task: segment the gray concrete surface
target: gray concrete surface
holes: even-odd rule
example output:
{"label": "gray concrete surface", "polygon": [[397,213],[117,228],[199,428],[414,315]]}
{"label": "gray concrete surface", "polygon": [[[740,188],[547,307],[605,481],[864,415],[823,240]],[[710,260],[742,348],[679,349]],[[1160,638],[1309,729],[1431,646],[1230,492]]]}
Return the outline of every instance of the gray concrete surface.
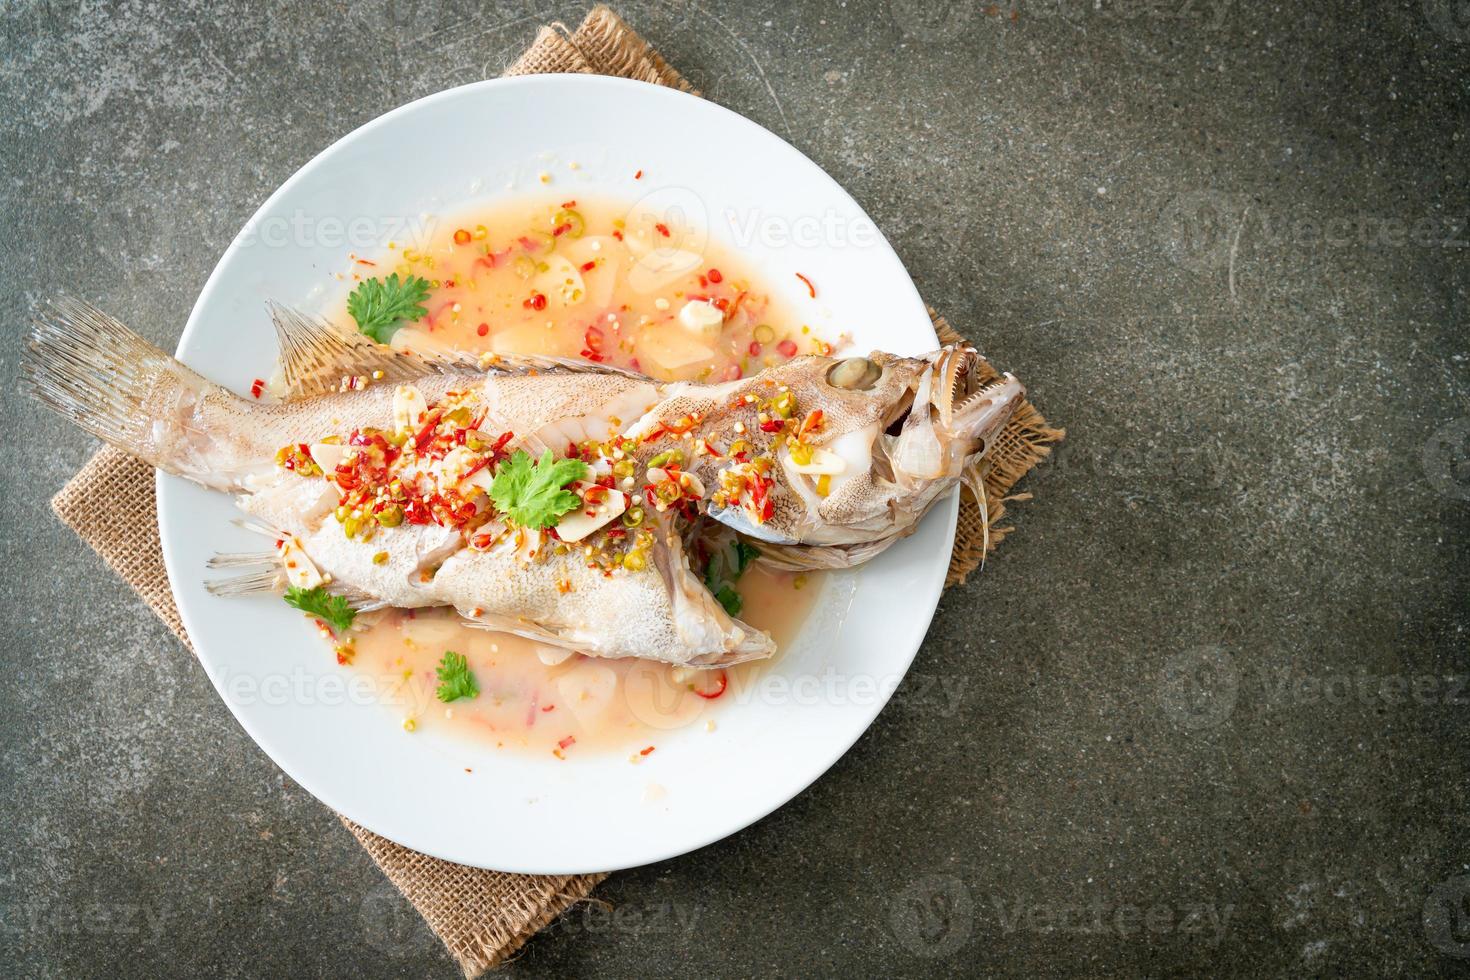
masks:
{"label": "gray concrete surface", "polygon": [[[1210,0],[1013,0],[1014,5],[626,3],[624,13],[715,98],[787,136],[852,191],[889,235],[926,297],[1019,375],[1072,439],[1013,512],[1017,530],[982,576],[945,596],[909,683],[854,750],[812,789],[762,823],[702,852],[612,878],[598,893],[616,910],[582,909],[532,941],[512,976],[1398,974],[1463,973],[1468,961],[1466,538],[1470,514],[1466,132],[1470,21],[1455,0],[1265,4]],[[191,657],[46,510],[46,501],[94,448],[5,385],[4,532],[0,937],[6,975],[455,975],[451,960],[327,811],[280,774],[232,720]],[[469,3],[76,5],[19,1],[0,4],[0,319],[0,368],[13,379],[28,308],[58,288],[82,292],[168,346],[229,237],[268,193],[337,135],[409,99],[499,72],[545,20],[579,18],[579,7]],[[925,681],[962,694],[951,711]]]}

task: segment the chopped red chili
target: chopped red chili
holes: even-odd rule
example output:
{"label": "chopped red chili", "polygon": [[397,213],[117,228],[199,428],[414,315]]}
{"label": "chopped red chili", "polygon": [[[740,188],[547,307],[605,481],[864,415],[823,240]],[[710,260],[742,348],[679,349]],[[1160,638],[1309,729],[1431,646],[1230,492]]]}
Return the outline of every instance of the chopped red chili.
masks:
{"label": "chopped red chili", "polygon": [[728,686],[728,678],[725,670],[719,670],[719,687],[712,692],[707,692],[697,687],[692,687],[693,692],[700,697],[711,700],[720,697],[726,690]]}
{"label": "chopped red chili", "polygon": [[816,291],[814,286],[810,279],[801,273],[795,273],[796,277],[802,281],[806,286],[812,299],[816,297]]}

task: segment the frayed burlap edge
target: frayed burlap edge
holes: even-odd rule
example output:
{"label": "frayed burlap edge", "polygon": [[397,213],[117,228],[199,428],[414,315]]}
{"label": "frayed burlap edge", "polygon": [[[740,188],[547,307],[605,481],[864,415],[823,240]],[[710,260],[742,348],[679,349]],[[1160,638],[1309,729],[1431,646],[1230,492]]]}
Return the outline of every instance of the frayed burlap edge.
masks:
{"label": "frayed burlap edge", "polygon": [[393,884],[419,912],[470,978],[501,964],[535,934],[577,902],[587,898],[595,885],[607,877],[606,873],[562,876],[532,876],[463,867],[407,849],[350,821],[340,818]]}
{"label": "frayed burlap edge", "polygon": [[533,45],[503,74],[507,76],[548,73],[577,73],[616,76],[670,87],[694,94],[699,93],[639,35],[608,7],[599,4],[588,14],[574,33],[559,21],[541,29]]}
{"label": "frayed burlap edge", "polygon": [[[969,493],[962,493],[954,544],[946,580],[946,588],[962,583],[1013,528],[999,523],[1006,513],[1005,503],[1030,500],[1031,494],[1005,495],[1021,478],[1051,453],[1051,447],[1065,438],[1065,430],[1049,426],[1044,418],[1029,400],[1023,400],[988,455],[983,481],[986,492],[985,511]],[[955,344],[968,341],[931,307],[929,313],[942,344]],[[986,360],[982,365],[982,380],[989,380],[1000,375]]]}
{"label": "frayed burlap edge", "polygon": [[161,553],[155,494],[155,472],[152,466],[111,446],[103,446],[51,500],[51,510],[127,584],[131,587],[181,641],[192,648],[174,600]]}
{"label": "frayed burlap edge", "polygon": [[[537,932],[578,901],[585,899],[606,874],[563,876],[519,875],[466,867],[415,852],[340,818],[392,883],[418,911],[471,979],[501,964]],[[125,581],[186,645],[190,643],[175,605],[160,554],[153,468],[115,449],[104,447],[52,499],[52,510]],[[692,91],[688,83],[610,9],[599,5],[573,33],[560,24],[542,29],[531,47],[505,74],[509,75],[556,72],[613,74]],[[985,480],[991,551],[1012,528],[999,525],[1007,503],[1025,499],[1030,495],[1005,496],[1015,483],[1049,453],[1065,432],[1048,426],[1029,401],[1020,408],[994,447]],[[947,585],[961,583],[979,564],[986,551],[986,523],[977,504],[966,493],[962,500]],[[931,310],[936,330],[946,344],[963,341],[948,323]]]}

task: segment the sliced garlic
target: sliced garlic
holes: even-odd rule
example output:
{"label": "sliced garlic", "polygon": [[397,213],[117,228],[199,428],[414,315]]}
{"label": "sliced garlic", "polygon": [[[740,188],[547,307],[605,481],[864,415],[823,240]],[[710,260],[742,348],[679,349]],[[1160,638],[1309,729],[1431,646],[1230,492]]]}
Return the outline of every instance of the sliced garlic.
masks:
{"label": "sliced garlic", "polygon": [[847,462],[842,456],[822,448],[813,448],[811,459],[808,463],[799,463],[794,458],[789,461],[790,468],[796,472],[809,475],[837,475],[843,473],[847,467]]}
{"label": "sliced garlic", "polygon": [[548,666],[556,666],[568,660],[576,654],[574,650],[537,643],[535,647],[536,655],[542,664]]}
{"label": "sliced garlic", "polygon": [[570,488],[584,499],[584,503],[575,510],[563,515],[556,525],[557,534],[563,542],[569,543],[579,541],[623,514],[628,507],[629,497],[620,491],[598,487],[606,492],[606,497],[596,505],[588,506],[585,501],[587,490],[599,485],[579,480]]}
{"label": "sliced garlic", "polygon": [[[628,272],[627,283],[636,293],[647,294],[658,292],[699,268],[703,262],[703,257],[698,253],[682,249],[666,247],[658,247],[641,255]],[[643,243],[643,239],[628,235],[630,248],[634,247],[634,242]]]}
{"label": "sliced garlic", "polygon": [[687,472],[680,472],[679,477],[679,482],[688,494],[702,499],[705,494],[705,487],[702,481],[697,475]]}
{"label": "sliced garlic", "polygon": [[679,321],[688,330],[696,335],[707,336],[718,331],[724,320],[724,313],[711,302],[703,300],[691,300],[685,304],[678,314]]}
{"label": "sliced garlic", "polygon": [[323,584],[325,580],[312,561],[307,556],[294,536],[288,535],[282,539],[277,549],[289,584],[295,587],[309,589]]}
{"label": "sliced garlic", "polygon": [[484,467],[460,482],[461,493],[467,493],[471,489],[488,494],[494,478],[488,467]]}
{"label": "sliced garlic", "polygon": [[395,390],[392,401],[393,420],[396,429],[412,428],[418,425],[420,417],[427,411],[427,402],[422,393],[413,385],[399,385]]}
{"label": "sliced garlic", "polygon": [[466,478],[465,474],[479,464],[483,457],[481,453],[463,446],[458,446],[448,452],[440,465],[444,483],[457,488],[462,493],[469,495],[477,491],[488,493],[493,477],[488,466],[481,467]]}
{"label": "sliced garlic", "polygon": [[313,443],[309,448],[311,457],[323,471],[324,475],[332,473],[346,457],[348,448],[340,444],[322,443]]}
{"label": "sliced garlic", "polygon": [[558,299],[565,305],[569,306],[581,303],[587,296],[585,284],[581,274],[577,267],[563,255],[549,255],[544,260],[548,270],[537,275],[532,281],[533,288],[547,296]]}
{"label": "sliced garlic", "polygon": [[449,481],[458,482],[462,474],[480,460],[480,454],[465,446],[456,446],[445,455],[440,465],[444,476]]}

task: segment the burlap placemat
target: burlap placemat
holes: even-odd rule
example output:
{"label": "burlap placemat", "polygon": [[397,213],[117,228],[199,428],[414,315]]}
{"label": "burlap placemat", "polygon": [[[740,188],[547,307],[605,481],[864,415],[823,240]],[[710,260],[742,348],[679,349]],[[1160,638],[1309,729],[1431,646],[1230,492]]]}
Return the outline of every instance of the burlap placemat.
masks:
{"label": "burlap placemat", "polygon": [[[341,818],[389,879],[415,907],[471,978],[497,965],[572,904],[585,898],[605,874],[562,876],[519,875],[465,867],[414,852]],[[53,511],[129,585],[187,646],[189,642],[172,596],[161,557],[152,467],[114,449],[104,446],[52,500]],[[532,45],[505,74],[509,75],[562,72],[618,75],[692,91],[686,81],[612,11],[599,5],[573,33],[560,24],[542,28]],[[1005,512],[1005,501],[1025,499],[1030,495],[1005,496],[1015,483],[1049,453],[1065,432],[1049,427],[1029,401],[1018,410],[993,449],[985,483],[988,495],[989,547],[993,549],[1009,529],[998,524]],[[980,508],[966,495],[961,507],[947,585],[961,583],[983,558],[986,536]],[[963,339],[931,310],[936,329],[946,343]]]}

